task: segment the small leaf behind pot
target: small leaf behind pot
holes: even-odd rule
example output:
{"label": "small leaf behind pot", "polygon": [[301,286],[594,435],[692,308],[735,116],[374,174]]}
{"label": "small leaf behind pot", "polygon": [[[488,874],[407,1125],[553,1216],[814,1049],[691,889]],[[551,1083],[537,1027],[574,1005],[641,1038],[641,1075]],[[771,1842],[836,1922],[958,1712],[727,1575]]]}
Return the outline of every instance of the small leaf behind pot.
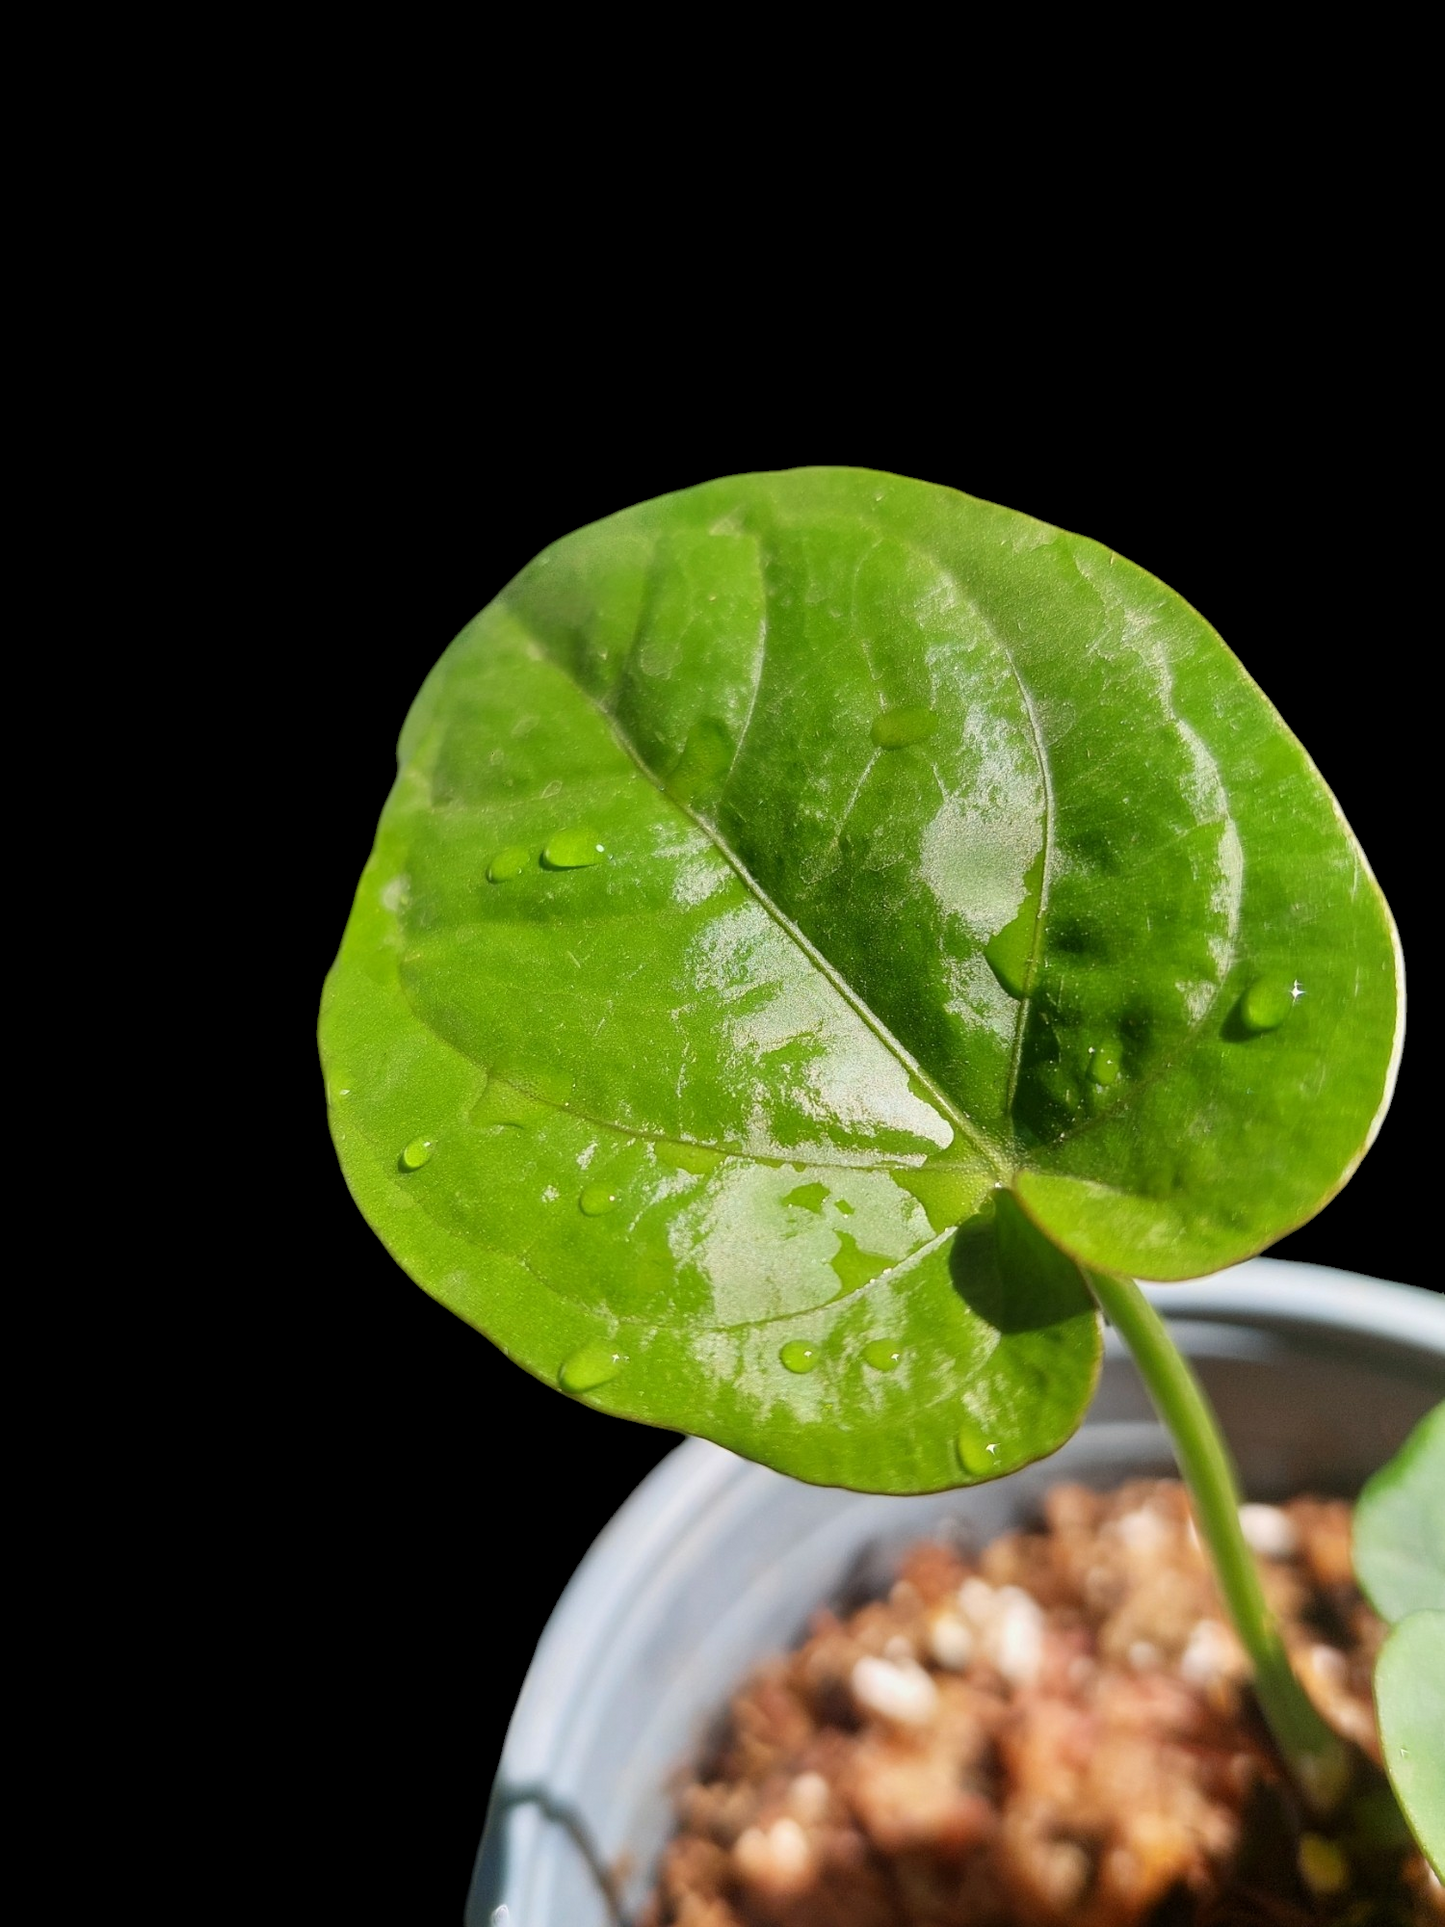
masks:
{"label": "small leaf behind pot", "polygon": [[1354,1524],[1354,1562],[1361,1585],[1374,1608],[1391,1623],[1419,1610],[1445,1611],[1445,1406],[1444,1402],[1424,1417],[1395,1457],[1368,1481],[1357,1505]]}
{"label": "small leaf behind pot", "polygon": [[1445,1878],[1445,1611],[1419,1611],[1410,1614],[1394,1628],[1380,1654],[1375,1676],[1375,1696],[1387,1771],[1413,1832],[1438,1876]]}

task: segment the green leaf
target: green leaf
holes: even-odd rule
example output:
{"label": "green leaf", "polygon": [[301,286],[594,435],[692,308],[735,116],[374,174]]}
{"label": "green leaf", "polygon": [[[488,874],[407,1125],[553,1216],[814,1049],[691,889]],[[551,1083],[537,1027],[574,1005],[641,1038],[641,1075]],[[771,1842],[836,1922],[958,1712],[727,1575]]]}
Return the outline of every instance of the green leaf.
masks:
{"label": "green leaf", "polygon": [[1369,1480],[1360,1496],[1354,1516],[1353,1547],[1356,1572],[1364,1592],[1381,1616],[1392,1623],[1420,1609],[1445,1610],[1445,1406],[1443,1402],[1424,1417],[1392,1460]]}
{"label": "green leaf", "polygon": [[1082,1416],[1098,1365],[1097,1323],[1076,1263],[1153,1278],[1193,1276],[1247,1255],[1311,1214],[1346,1178],[1388,1099],[1396,1040],[1397,954],[1387,910],[1333,801],[1300,747],[1207,624],[1152,577],[1096,544],[943,488],[860,470],[818,469],[731,478],[642,505],[563,539],[538,557],[457,639],[423,687],[401,737],[401,767],[324,1001],[322,1036],[335,1139],[357,1201],[410,1273],[534,1372],[614,1411],[707,1435],[806,1478],[884,1489],[931,1490],[1051,1451]]}
{"label": "green leaf", "polygon": [[1438,1874],[1445,1868],[1445,1406],[1443,1402],[1423,1418],[1391,1461],[1367,1482],[1356,1506],[1353,1530],[1354,1567],[1363,1590],[1382,1618],[1395,1623],[1376,1662],[1375,1693],[1387,1772],[1411,1826]]}
{"label": "green leaf", "polygon": [[1445,1878],[1445,1611],[1429,1610],[1412,1612],[1393,1628],[1380,1653],[1375,1672],[1375,1698],[1387,1771],[1410,1826],[1438,1877]]}

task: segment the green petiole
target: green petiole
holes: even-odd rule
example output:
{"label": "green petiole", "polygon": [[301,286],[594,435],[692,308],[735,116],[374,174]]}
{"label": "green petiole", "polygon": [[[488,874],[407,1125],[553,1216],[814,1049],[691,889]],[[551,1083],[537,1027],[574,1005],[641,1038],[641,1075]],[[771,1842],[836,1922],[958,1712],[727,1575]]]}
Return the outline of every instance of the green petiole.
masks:
{"label": "green petiole", "polygon": [[1269,1728],[1302,1793],[1317,1812],[1328,1813],[1340,1802],[1352,1774],[1347,1748],[1319,1716],[1293,1671],[1239,1522],[1241,1497],[1236,1472],[1213,1412],[1192,1369],[1173,1343],[1166,1325],[1137,1284],[1126,1278],[1087,1272],[1096,1300],[1128,1349],[1170,1438],[1225,1605],[1252,1667],[1255,1694]]}

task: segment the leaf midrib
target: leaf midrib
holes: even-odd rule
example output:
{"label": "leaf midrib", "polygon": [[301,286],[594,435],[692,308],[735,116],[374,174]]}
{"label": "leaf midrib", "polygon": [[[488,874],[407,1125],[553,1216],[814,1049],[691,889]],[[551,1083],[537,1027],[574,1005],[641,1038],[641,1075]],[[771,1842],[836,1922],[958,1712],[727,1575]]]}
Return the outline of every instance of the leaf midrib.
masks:
{"label": "leaf midrib", "polygon": [[[947,1163],[947,1152],[928,1159],[901,1153],[894,1158],[871,1153],[854,1161],[813,1156],[790,1156],[784,1149],[771,1153],[630,1125],[601,1116],[569,1100],[550,1097],[498,1072],[487,1072],[487,1083],[502,1085],[530,1102],[629,1140],[656,1145],[678,1145],[733,1160],[781,1168],[859,1172],[971,1171],[973,1165]],[[402,994],[419,1023],[425,1023],[402,984]]]}
{"label": "leaf midrib", "polygon": [[607,725],[615,741],[665,802],[694,824],[738,877],[751,897],[910,1076],[923,1086],[951,1126],[982,1154],[1001,1183],[1008,1183],[1016,1168],[1001,1145],[963,1112],[840,973],[770,895],[717,829],[671,793],[641,754],[612,710],[583,686],[565,663],[559,662],[546,645],[545,639],[528,627],[528,633],[551,665]]}

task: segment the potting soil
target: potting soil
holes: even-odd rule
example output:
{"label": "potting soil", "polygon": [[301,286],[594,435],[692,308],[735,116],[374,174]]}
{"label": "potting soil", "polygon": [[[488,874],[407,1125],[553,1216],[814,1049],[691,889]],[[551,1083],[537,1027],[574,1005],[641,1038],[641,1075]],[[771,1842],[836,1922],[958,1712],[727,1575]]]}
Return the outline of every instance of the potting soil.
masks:
{"label": "potting soil", "polygon": [[1119,1927],[1152,1920],[1160,1927],[1298,1927],[1321,1920],[1365,1927],[1445,1921],[1445,1892],[1400,1832],[1379,1768],[1369,1673],[1384,1630],[1352,1583],[1349,1505],[1328,1499],[1245,1509],[1244,1522],[1295,1665],[1321,1714],[1359,1753],[1355,1790],[1341,1817],[1325,1825],[1302,1814],[1248,1694],[1246,1660],[1226,1621],[1179,1484],[1141,1480],[1105,1496],[1071,1484],[1049,1493],[1040,1529],[1008,1533],[974,1556],[956,1545],[927,1542],[910,1551],[889,1594],[842,1617],[820,1611],[804,1646],[763,1666],[734,1697],[724,1746],[682,1794],[680,1824],[639,1927]]}

